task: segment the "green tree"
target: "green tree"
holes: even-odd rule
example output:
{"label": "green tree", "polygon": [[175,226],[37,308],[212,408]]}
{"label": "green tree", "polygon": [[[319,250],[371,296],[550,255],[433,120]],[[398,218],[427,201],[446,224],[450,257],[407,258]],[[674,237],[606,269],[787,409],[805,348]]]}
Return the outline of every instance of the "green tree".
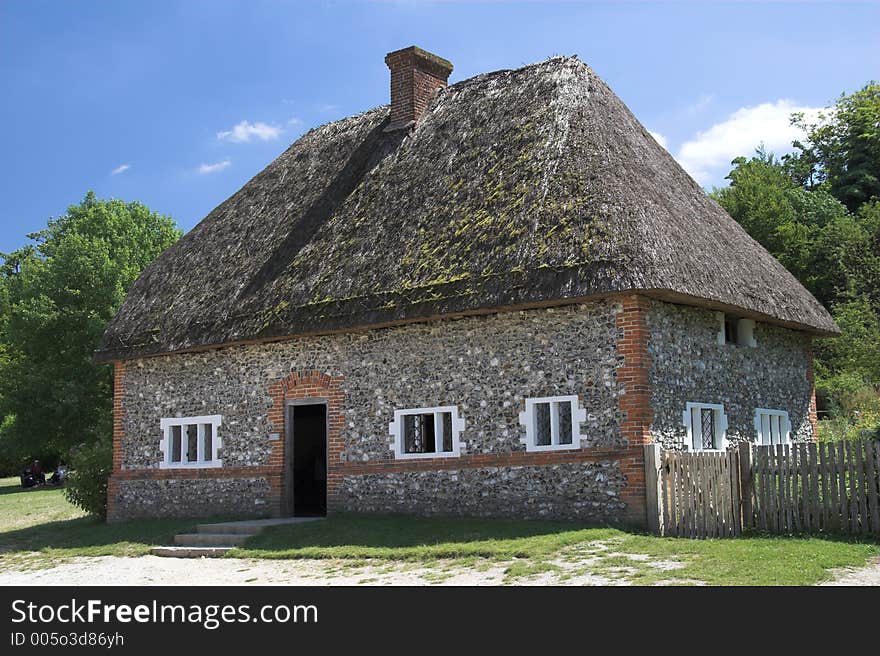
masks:
{"label": "green tree", "polygon": [[793,143],[799,152],[787,159],[795,180],[808,189],[820,184],[855,213],[863,203],[880,197],[880,84],[872,81],[855,93],[841,96],[832,108],[820,115],[817,121],[809,123],[802,114],[793,115],[793,123],[803,128],[807,134],[806,140]]}
{"label": "green tree", "polygon": [[7,308],[0,335],[4,357],[0,379],[0,418],[4,418],[0,448],[26,456],[62,453],[75,444],[92,443],[99,437],[110,435],[112,407],[112,374],[111,367],[94,365],[91,358],[104,329],[140,272],[181,235],[171,219],[151,211],[141,203],[127,203],[120,200],[99,200],[90,191],[79,205],[69,207],[65,216],[50,220],[46,229],[28,236],[34,243],[5,256],[0,275],[0,301]]}
{"label": "green tree", "polygon": [[[820,172],[815,168],[809,177],[797,168],[795,158],[781,161],[760,149],[752,158],[737,158],[728,177],[730,184],[727,188],[713,190],[712,195],[744,228],[799,279],[831,312],[843,332],[840,337],[818,340],[815,347],[817,386],[820,396],[829,408],[844,416],[873,399],[875,405],[880,384],[880,201],[862,203],[854,214],[831,191],[827,181],[817,182]],[[866,414],[840,417],[844,425]]]}
{"label": "green tree", "polygon": [[830,305],[837,301],[849,285],[840,259],[852,240],[862,239],[854,219],[843,204],[823,189],[807,190],[795,183],[784,164],[762,149],[758,149],[752,158],[739,157],[732,162],[733,168],[726,178],[731,181],[728,187],[714,190],[711,195],[760,243],[805,285],[823,304]]}

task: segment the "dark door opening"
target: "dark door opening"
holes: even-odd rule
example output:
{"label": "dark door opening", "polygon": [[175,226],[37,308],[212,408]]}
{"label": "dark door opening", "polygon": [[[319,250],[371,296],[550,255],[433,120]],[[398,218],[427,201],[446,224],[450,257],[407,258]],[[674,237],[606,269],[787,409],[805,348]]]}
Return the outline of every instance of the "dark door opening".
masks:
{"label": "dark door opening", "polygon": [[292,460],[287,471],[292,472],[292,485],[288,484],[288,506],[294,516],[322,516],[326,514],[327,442],[327,406],[323,402],[313,404],[299,404],[290,406],[290,416],[292,448],[290,450]]}

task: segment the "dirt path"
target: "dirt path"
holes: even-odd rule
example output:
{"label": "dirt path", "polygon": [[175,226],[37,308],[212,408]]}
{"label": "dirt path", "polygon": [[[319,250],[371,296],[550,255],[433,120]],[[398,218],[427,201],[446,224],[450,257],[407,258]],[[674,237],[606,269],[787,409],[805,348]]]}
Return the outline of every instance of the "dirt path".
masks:
{"label": "dirt path", "polygon": [[880,558],[874,558],[868,566],[861,568],[847,568],[836,571],[834,580],[821,584],[827,586],[880,586]]}
{"label": "dirt path", "polygon": [[[218,558],[183,559],[152,556],[132,557],[79,557],[52,565],[36,560],[29,564],[26,557],[16,565],[0,566],[0,585],[37,585],[57,583],[68,585],[222,585],[415,585],[628,585],[635,573],[646,570],[676,570],[681,563],[650,559],[646,556],[618,554],[609,551],[604,545],[597,544],[578,551],[562,551],[559,558],[544,562],[479,560],[463,562],[443,560],[426,563],[310,559],[278,560]],[[605,557],[617,558],[614,566],[603,565]]]}
{"label": "dirt path", "polygon": [[[498,563],[487,564],[480,568],[446,569],[450,563],[438,562],[435,567],[405,563],[391,563],[365,564],[339,560],[269,560],[218,558],[184,559],[151,556],[135,557],[82,557],[45,569],[0,572],[0,585],[38,585],[62,582],[66,585],[81,585],[99,582],[108,585],[289,585],[299,586],[372,584],[377,585],[500,585],[504,579],[506,566]],[[606,581],[597,577],[594,583],[603,585]]]}

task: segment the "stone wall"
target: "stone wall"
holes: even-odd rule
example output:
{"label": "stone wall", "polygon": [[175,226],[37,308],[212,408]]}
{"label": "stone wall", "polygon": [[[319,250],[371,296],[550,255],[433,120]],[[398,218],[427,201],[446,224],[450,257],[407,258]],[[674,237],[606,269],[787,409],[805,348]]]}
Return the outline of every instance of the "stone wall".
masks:
{"label": "stone wall", "polygon": [[621,494],[627,483],[618,462],[606,461],[593,463],[580,462],[551,465],[475,468],[471,469],[370,474],[345,477],[340,491],[341,509],[356,512],[398,512],[434,515],[452,515],[533,518],[571,518],[600,523],[620,521],[626,507]]}
{"label": "stone wall", "polygon": [[244,478],[122,480],[117,485],[114,512],[114,519],[126,518],[232,516],[265,515],[270,514],[269,504],[270,486],[265,477]]}
{"label": "stone wall", "polygon": [[652,435],[667,448],[680,448],[687,436],[682,417],[687,402],[722,403],[729,422],[727,438],[730,443],[755,439],[754,412],[756,408],[787,410],[794,440],[807,440],[813,435],[809,419],[812,384],[808,379],[808,339],[800,332],[758,322],[755,329],[756,347],[716,343],[719,323],[715,312],[698,308],[653,301],[647,319],[650,334],[648,348],[651,359],[651,383]]}
{"label": "stone wall", "polygon": [[[271,493],[247,478],[236,479],[229,490],[214,479],[181,482],[171,471],[158,472],[161,417],[220,414],[223,468],[268,467],[273,445],[268,436],[279,429],[269,421],[273,402],[268,387],[295,371],[317,371],[339,378],[343,396],[340,464],[369,463],[393,458],[388,427],[395,409],[456,405],[466,425],[461,437],[463,458],[524,451],[519,414],[527,397],[577,394],[588,415],[581,427],[581,447],[612,449],[627,445],[620,433],[618,368],[623,360],[616,347],[621,333],[615,321],[621,305],[610,300],[586,304],[437,321],[366,332],[302,338],[273,343],[230,347],[199,353],[169,355],[127,362],[124,371],[120,469],[124,475],[117,483],[118,516],[178,514],[188,504],[193,514],[218,514],[210,499],[220,492],[222,511],[260,514]],[[423,512],[612,518],[620,515],[624,478],[613,459],[605,463],[483,468],[470,465],[458,471],[346,475],[336,495],[339,507],[350,509],[414,510]],[[130,480],[140,469],[149,480]],[[181,495],[199,500],[181,502]]]}

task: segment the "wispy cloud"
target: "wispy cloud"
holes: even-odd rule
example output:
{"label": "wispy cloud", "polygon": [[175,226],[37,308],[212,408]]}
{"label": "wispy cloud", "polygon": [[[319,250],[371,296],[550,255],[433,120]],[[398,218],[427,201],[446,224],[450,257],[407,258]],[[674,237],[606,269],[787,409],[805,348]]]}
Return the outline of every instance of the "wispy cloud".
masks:
{"label": "wispy cloud", "polygon": [[217,132],[218,139],[235,143],[246,143],[256,138],[263,141],[268,141],[276,139],[281,135],[283,131],[281,127],[261,122],[251,123],[244,120],[228,130]]}
{"label": "wispy cloud", "polygon": [[738,156],[752,154],[755,148],[762,144],[769,150],[777,154],[790,151],[792,141],[803,136],[802,131],[790,123],[790,115],[795,112],[803,112],[808,119],[816,117],[822,108],[805,107],[785,98],[775,101],[739,109],[720,122],[715,124],[682,143],[676,156],[680,164],[701,184],[720,183],[729,167],[731,160]]}
{"label": "wispy cloud", "polygon": [[231,165],[231,160],[227,158],[221,161],[209,164],[204,163],[199,166],[198,171],[199,174],[209,174],[222,171]]}
{"label": "wispy cloud", "polygon": [[115,176],[116,175],[123,173],[132,167],[128,164],[122,164],[111,171],[111,175]]}
{"label": "wispy cloud", "polygon": [[702,94],[697,100],[689,105],[683,110],[686,115],[694,116],[700,114],[710,106],[714,102],[715,98],[714,94]]}
{"label": "wispy cloud", "polygon": [[287,122],[288,127],[289,126],[297,126],[302,125],[303,122],[301,118],[295,117],[291,117]]}
{"label": "wispy cloud", "polygon": [[649,133],[661,147],[666,148],[668,147],[668,139],[661,133],[650,130],[649,129]]}

